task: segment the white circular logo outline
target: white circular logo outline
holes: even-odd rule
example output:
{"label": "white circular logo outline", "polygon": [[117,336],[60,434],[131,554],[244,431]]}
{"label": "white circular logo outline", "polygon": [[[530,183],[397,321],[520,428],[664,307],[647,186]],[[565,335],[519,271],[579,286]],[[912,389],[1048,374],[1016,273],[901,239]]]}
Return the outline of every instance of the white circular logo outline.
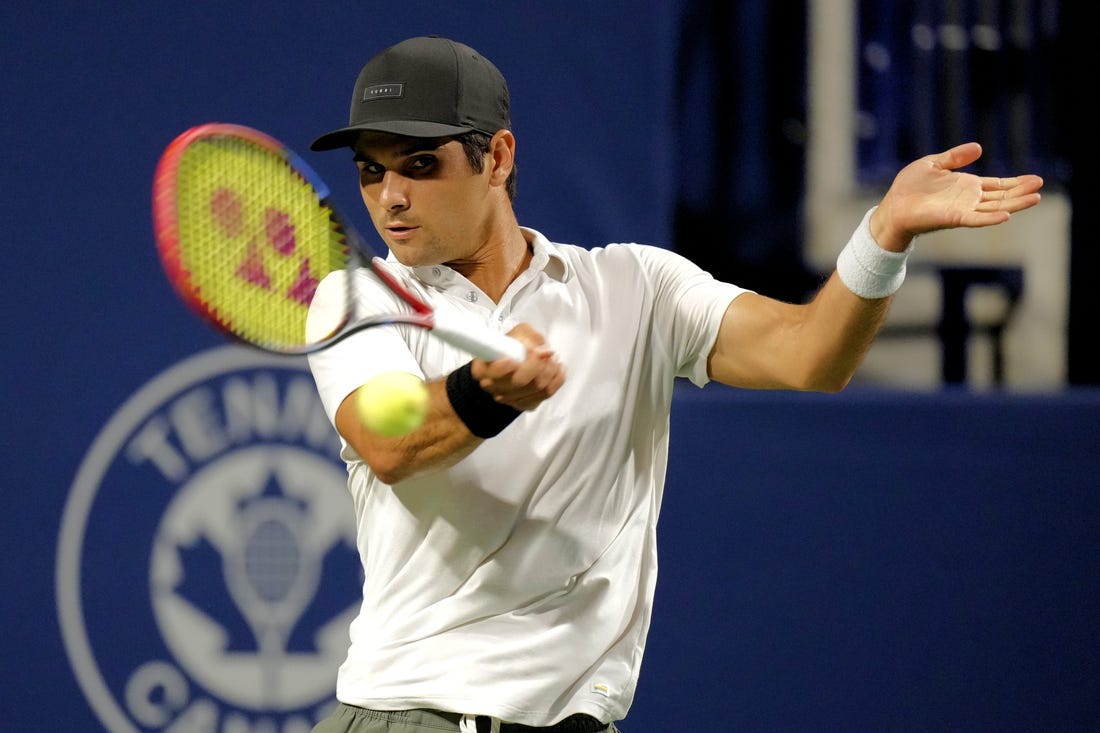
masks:
{"label": "white circular logo outline", "polygon": [[152,409],[189,384],[235,369],[270,367],[285,369],[298,362],[304,372],[304,358],[271,355],[243,346],[229,345],[207,350],[177,363],[148,382],[122,404],[109,419],[84,455],[64,506],[55,563],[55,595],[63,642],[77,681],[86,699],[103,724],[114,733],[140,733],[117,703],[96,664],[83,619],[80,560],[90,509],[99,487],[99,483],[127,438]]}

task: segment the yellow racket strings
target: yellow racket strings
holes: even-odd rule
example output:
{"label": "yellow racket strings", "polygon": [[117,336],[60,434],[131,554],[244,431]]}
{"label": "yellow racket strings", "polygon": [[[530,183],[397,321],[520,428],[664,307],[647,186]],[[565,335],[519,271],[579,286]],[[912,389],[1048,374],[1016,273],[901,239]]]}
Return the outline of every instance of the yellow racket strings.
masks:
{"label": "yellow racket strings", "polygon": [[226,136],[216,136],[193,142],[181,157],[177,174],[180,265],[186,272],[196,300],[212,319],[243,340],[273,350],[292,351],[306,346],[306,316],[317,284],[329,271],[346,269],[349,260],[345,234],[314,189],[281,155],[247,140]]}

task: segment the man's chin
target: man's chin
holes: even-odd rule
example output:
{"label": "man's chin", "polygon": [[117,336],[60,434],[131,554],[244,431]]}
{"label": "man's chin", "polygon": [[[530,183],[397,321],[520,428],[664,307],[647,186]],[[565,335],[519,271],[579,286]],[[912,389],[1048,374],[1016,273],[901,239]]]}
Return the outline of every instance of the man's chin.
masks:
{"label": "man's chin", "polygon": [[396,245],[387,242],[388,248],[396,260],[401,264],[408,267],[416,267],[433,265],[438,263],[431,261],[422,251],[398,244]]}

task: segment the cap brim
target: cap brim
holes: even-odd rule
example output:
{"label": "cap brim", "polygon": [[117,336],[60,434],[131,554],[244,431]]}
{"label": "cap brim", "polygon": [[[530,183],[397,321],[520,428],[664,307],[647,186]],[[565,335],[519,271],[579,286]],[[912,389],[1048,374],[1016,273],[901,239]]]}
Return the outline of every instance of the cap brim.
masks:
{"label": "cap brim", "polygon": [[354,146],[360,134],[365,131],[374,131],[412,137],[431,138],[462,134],[475,131],[472,127],[457,126],[425,121],[408,120],[363,123],[334,130],[319,137],[310,144],[310,150],[323,151]]}

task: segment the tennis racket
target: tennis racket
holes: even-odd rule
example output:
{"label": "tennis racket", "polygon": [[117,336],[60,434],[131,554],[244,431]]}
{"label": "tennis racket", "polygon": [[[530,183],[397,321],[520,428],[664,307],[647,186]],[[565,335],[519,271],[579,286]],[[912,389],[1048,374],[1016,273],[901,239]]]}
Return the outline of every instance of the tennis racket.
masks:
{"label": "tennis racket", "polygon": [[[519,341],[491,329],[445,319],[388,271],[385,261],[371,252],[353,226],[339,213],[324,182],[298,155],[265,133],[240,125],[210,122],[185,131],[167,146],[158,163],[153,184],[153,223],[158,252],[167,276],[179,296],[209,324],[233,339],[277,354],[302,355],[328,348],[356,332],[376,326],[407,324],[430,330],[435,336],[477,357],[490,361],[504,357],[522,361],[527,350]],[[358,313],[355,273],[365,268],[400,298],[406,309],[387,313]],[[316,314],[307,327],[307,316],[320,280],[336,271],[343,291],[343,310],[318,324]]]}

